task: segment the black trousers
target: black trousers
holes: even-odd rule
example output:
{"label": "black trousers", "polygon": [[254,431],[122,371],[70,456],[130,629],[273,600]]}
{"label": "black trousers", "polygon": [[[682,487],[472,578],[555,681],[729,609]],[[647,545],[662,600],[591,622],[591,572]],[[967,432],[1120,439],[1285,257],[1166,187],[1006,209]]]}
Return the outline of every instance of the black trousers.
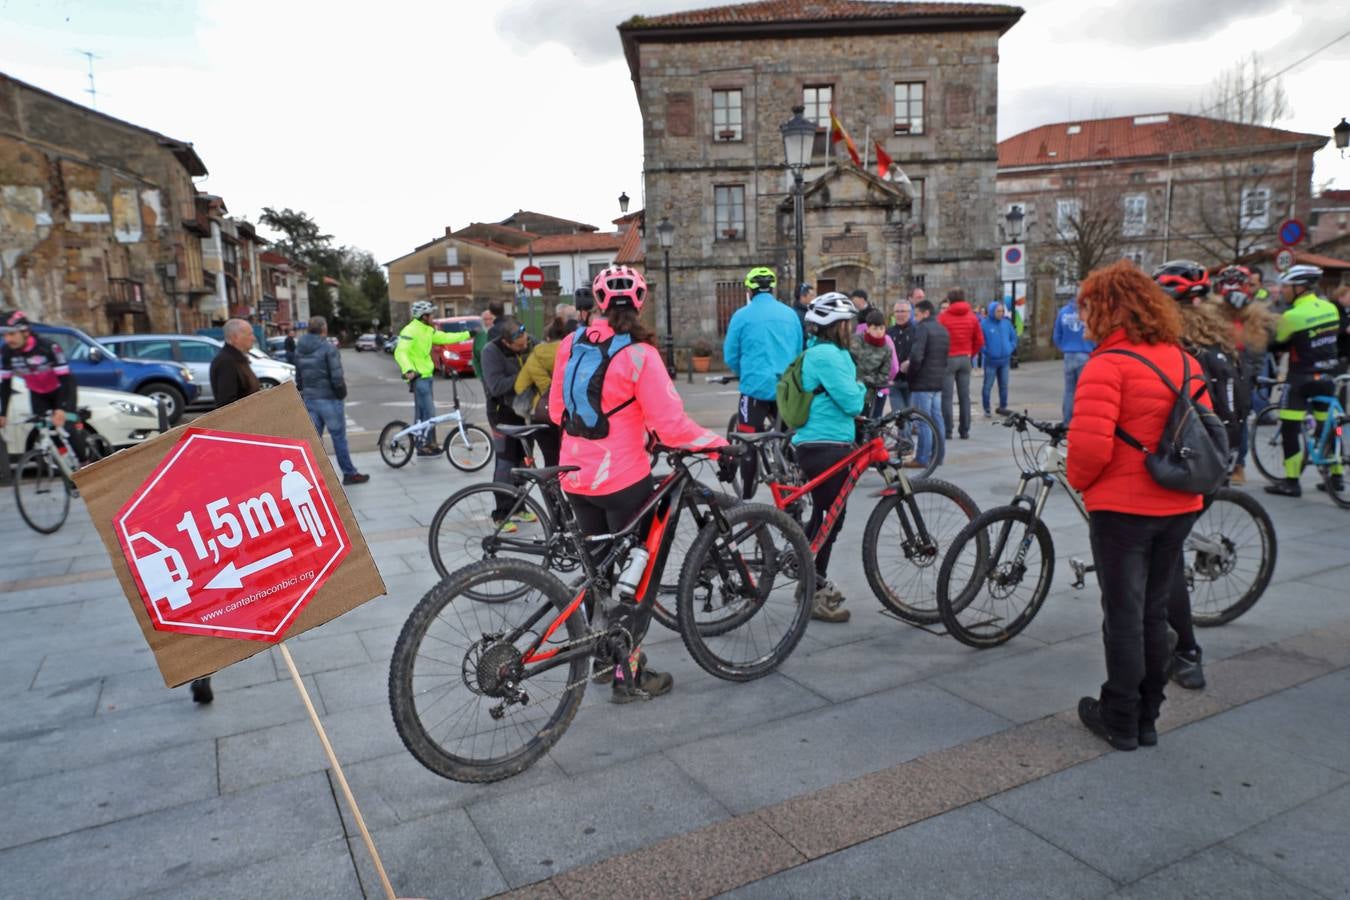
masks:
{"label": "black trousers", "polygon": [[[758,399],[742,394],[739,399],[737,418],[737,431],[743,433],[755,433],[768,431],[776,418],[778,412],[776,401]],[[743,499],[748,499],[754,494],[758,464],[758,454],[750,453],[743,457],[741,464],[742,488]]]}
{"label": "black trousers", "polygon": [[[630,486],[612,494],[598,495],[567,494],[582,532],[587,536],[618,532],[630,523],[641,508],[651,497],[655,489],[654,479],[649,475]],[[650,620],[650,604],[642,604],[634,623],[633,635],[634,647],[642,641]],[[609,542],[587,544],[592,562],[598,566],[613,545]],[[638,537],[644,537],[650,520],[650,515],[638,527]],[[588,599],[588,613],[593,615],[594,607]]]}
{"label": "black trousers", "polygon": [[1100,693],[1103,718],[1113,733],[1135,734],[1141,721],[1155,721],[1163,701],[1168,669],[1167,622],[1168,606],[1178,578],[1185,540],[1197,516],[1193,513],[1158,517],[1099,511],[1090,513],[1090,537],[1103,608],[1103,631],[1107,676]]}
{"label": "black trousers", "polygon": [[[819,476],[854,450],[852,444],[829,442],[810,442],[797,445],[795,449],[800,467],[808,480]],[[829,509],[840,494],[849,473],[846,466],[835,475],[827,479],[811,491],[813,511],[806,530],[807,536],[813,543]],[[833,529],[816,554],[814,562],[819,582],[826,578],[829,561],[834,543],[842,527],[845,515],[842,509]]]}
{"label": "black trousers", "polygon": [[559,464],[561,439],[561,430],[555,427],[536,433],[533,439],[538,448],[544,466],[551,467]]}

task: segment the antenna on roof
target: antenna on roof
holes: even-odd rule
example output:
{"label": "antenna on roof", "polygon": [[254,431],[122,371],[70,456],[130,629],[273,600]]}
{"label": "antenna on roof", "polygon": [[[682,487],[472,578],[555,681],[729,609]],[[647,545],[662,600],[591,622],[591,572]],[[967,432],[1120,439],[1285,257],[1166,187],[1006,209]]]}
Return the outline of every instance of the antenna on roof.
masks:
{"label": "antenna on roof", "polygon": [[97,91],[95,82],[94,63],[94,59],[103,59],[90,50],[76,50],[76,52],[86,57],[88,65],[88,75],[89,87],[83,91],[91,96],[91,107],[97,110]]}

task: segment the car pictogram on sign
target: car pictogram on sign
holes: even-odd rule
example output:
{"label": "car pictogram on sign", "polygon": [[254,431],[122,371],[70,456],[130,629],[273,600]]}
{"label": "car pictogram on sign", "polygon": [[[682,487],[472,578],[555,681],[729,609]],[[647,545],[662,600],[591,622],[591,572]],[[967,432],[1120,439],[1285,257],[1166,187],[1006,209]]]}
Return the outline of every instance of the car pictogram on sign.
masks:
{"label": "car pictogram on sign", "polygon": [[119,511],[115,521],[120,543],[155,630],[277,642],[350,550],[350,542],[307,441],[189,428],[152,474]]}

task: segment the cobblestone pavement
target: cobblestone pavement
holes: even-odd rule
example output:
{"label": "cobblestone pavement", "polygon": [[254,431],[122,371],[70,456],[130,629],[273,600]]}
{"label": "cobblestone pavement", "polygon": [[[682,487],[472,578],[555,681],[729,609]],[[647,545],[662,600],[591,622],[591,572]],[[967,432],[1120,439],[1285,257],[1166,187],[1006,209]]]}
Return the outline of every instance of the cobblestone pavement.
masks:
{"label": "cobblestone pavement", "polygon": [[[655,702],[615,707],[594,687],[556,750],[525,774],[492,786],[452,784],[423,770],[403,749],[390,721],[385,680],[392,643],[406,614],[435,580],[425,554],[426,527],[440,499],[472,480],[440,462],[393,471],[365,452],[357,460],[373,481],[348,493],[391,593],[290,643],[398,891],[405,897],[476,897],[508,891],[519,897],[687,896],[840,897],[1340,897],[1350,895],[1350,719],[1344,714],[1350,695],[1350,516],[1310,490],[1303,501],[1269,498],[1281,545],[1274,583],[1255,609],[1231,625],[1202,632],[1211,687],[1201,693],[1171,692],[1159,748],[1109,754],[1068,712],[1103,676],[1096,593],[1070,589],[1067,558],[1088,555],[1086,531],[1065,497],[1054,497],[1048,511],[1058,558],[1054,591],[1031,628],[1002,648],[981,652],[885,618],[866,586],[858,547],[877,481],[864,480],[850,507],[832,567],[854,616],[845,626],[814,623],[782,670],[750,684],[725,683],[701,672],[671,633],[652,634],[652,664],[675,673],[676,691]],[[0,499],[0,895],[22,897],[378,897],[379,888],[299,699],[274,650],[218,674],[214,705],[197,708],[184,690],[165,690],[83,508],[52,537],[26,531],[7,491]],[[1006,502],[1015,485],[1006,432],[977,416],[971,440],[954,442],[940,476],[959,483],[984,507]],[[1014,371],[1014,399],[1048,417],[1058,409],[1058,368],[1044,363]],[[684,387],[708,424],[726,420],[733,401],[707,386]]]}

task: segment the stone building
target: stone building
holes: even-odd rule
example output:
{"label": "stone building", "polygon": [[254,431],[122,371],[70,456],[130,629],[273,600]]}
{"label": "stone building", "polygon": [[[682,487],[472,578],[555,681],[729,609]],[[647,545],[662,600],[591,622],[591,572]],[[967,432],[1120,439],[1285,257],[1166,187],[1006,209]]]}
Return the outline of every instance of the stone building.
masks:
{"label": "stone building", "polygon": [[385,263],[388,271],[391,320],[396,328],[407,322],[411,304],[418,300],[429,300],[437,306],[437,316],[467,315],[482,310],[493,299],[508,304],[515,298],[513,251],[538,236],[494,224],[476,223],[458,232],[446,227],[444,235],[419,246],[409,253]]}
{"label": "stone building", "polygon": [[193,177],[208,174],[192,145],[95,111],[0,74],[0,306],[23,309],[35,318],[72,324],[95,334],[210,326],[219,311],[196,306],[204,283]]}
{"label": "stone building", "polygon": [[[795,280],[792,185],[779,128],[799,105],[818,127],[813,165],[805,173],[804,278],[821,288],[866,289],[880,302],[896,299],[917,284],[936,291],[960,285],[978,296],[995,290],[995,192],[998,40],[1022,15],[1018,7],[977,4],[767,0],[760,2],[629,20],[618,27],[644,121],[646,249],[653,288],[663,285],[657,225],[665,218],[675,227],[671,255],[674,328],[680,343],[719,337],[732,310],[743,301],[742,278],[752,265],[769,264],[779,271],[780,296],[787,297]],[[829,149],[828,130],[831,109],[868,159],[876,159],[876,140],[910,181],[910,191]]]}
{"label": "stone building", "polygon": [[998,202],[993,224],[1005,230],[1004,218],[1015,207],[1022,213],[1021,228],[1030,278],[1027,295],[1034,342],[1047,346],[1055,308],[1074,292],[1086,271],[1125,256],[1147,270],[1171,258],[1190,258],[1211,266],[1266,253],[1279,247],[1278,226],[1289,217],[1307,220],[1312,207],[1313,154],[1326,143],[1327,137],[1174,113],[1163,113],[1055,123],[1014,135],[998,144]]}

